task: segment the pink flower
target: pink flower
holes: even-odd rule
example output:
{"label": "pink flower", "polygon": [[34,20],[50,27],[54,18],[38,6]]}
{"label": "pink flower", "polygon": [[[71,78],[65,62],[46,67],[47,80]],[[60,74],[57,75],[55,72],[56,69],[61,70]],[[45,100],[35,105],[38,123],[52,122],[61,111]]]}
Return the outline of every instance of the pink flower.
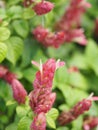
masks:
{"label": "pink flower", "polygon": [[11,86],[12,84],[13,95],[14,99],[20,104],[23,103],[24,104],[26,99],[27,93],[23,86],[17,79],[13,79],[12,83]]}
{"label": "pink flower", "polygon": [[56,93],[52,93],[51,90],[52,92],[52,84],[54,76],[55,70],[64,65],[64,62],[60,62],[60,60],[57,61],[57,62],[53,59],[49,59],[48,61],[43,64],[42,64],[40,60],[40,64],[34,61],[32,61],[32,65],[33,63],[37,68],[38,66],[39,70],[36,74],[36,77],[33,84],[34,88],[34,89],[29,95],[30,103],[29,101],[32,110],[33,110],[36,115],[33,122],[32,122],[31,126],[31,130],[46,130],[46,120],[45,113],[46,113],[51,109],[56,97]]}
{"label": "pink flower", "polygon": [[92,101],[97,100],[98,100],[98,97],[91,97],[94,95],[92,94],[86,99],[84,99],[76,104],[72,109],[67,112],[65,111],[63,111],[60,115],[58,119],[60,125],[65,125],[71,122],[77,118],[86,111],[88,111],[90,108],[92,104]]}
{"label": "pink flower", "polygon": [[41,15],[45,14],[49,12],[54,8],[54,4],[50,2],[46,1],[44,1],[37,3],[33,8],[33,9],[36,13],[37,15]]}
{"label": "pink flower", "polygon": [[38,26],[38,27],[34,29],[32,33],[33,33],[35,37],[39,42],[43,42],[47,35],[49,31],[47,31],[49,30],[42,27],[43,26]]}
{"label": "pink flower", "polygon": [[87,43],[87,41],[84,34],[82,33],[85,32],[81,29],[75,29],[68,32],[65,32],[65,41],[70,42],[74,41],[75,42],[76,42],[81,45],[86,45]]}
{"label": "pink flower", "polygon": [[54,33],[50,33],[47,35],[42,43],[43,45],[47,47],[52,46],[56,48],[57,48],[62,44],[64,43],[65,39],[65,35],[64,31],[59,31],[61,32]]}
{"label": "pink flower", "polygon": [[52,46],[56,48],[58,48],[60,45],[64,43],[65,39],[65,32],[64,31],[60,31],[56,33],[52,33],[48,31],[48,29],[43,28],[45,27],[38,26],[37,28],[33,30],[33,33],[36,39],[40,42],[46,47]]}
{"label": "pink flower", "polygon": [[[42,65],[42,64],[41,62],[39,66],[40,72],[39,70],[36,74],[36,79],[35,79],[33,84],[34,88],[44,88],[42,87],[51,88],[52,87],[53,77],[54,79],[54,74],[57,68],[62,67],[60,66],[64,66],[65,63],[64,62],[60,62],[60,60],[57,61],[57,62],[53,59],[49,59],[47,62]],[[37,63],[34,61],[32,61],[32,64],[37,65],[38,68],[38,63]]]}
{"label": "pink flower", "polygon": [[41,89],[34,90],[31,92],[29,96],[30,100],[30,105],[33,111],[38,114],[42,112],[47,113],[51,108],[55,100],[56,96],[56,94],[55,93],[51,93],[50,89],[44,88],[39,88]]}
{"label": "pink flower", "polygon": [[9,70],[5,67],[1,65],[0,66],[0,78],[3,78],[6,74],[8,71]]}
{"label": "pink flower", "polygon": [[97,125],[98,127],[98,117],[86,117],[84,120],[83,126],[83,130],[91,130],[91,129],[96,127]]}
{"label": "pink flower", "polygon": [[4,77],[4,79],[7,83],[12,84],[13,80],[16,79],[16,75],[9,71],[8,71]]}
{"label": "pink flower", "polygon": [[31,130],[46,130],[46,117],[44,113],[40,113],[39,115],[35,116],[35,117],[31,125]]}

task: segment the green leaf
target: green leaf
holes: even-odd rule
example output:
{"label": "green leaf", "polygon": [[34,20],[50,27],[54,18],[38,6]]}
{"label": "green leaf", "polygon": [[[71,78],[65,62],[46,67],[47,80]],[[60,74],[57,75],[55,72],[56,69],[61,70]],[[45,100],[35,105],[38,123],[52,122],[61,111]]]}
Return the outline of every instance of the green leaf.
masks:
{"label": "green leaf", "polygon": [[69,81],[68,81],[70,85],[72,85],[74,87],[80,88],[86,90],[88,88],[88,84],[86,79],[85,78],[81,73],[77,72],[75,73],[71,73],[69,76]]}
{"label": "green leaf", "polygon": [[46,115],[46,117],[47,123],[50,128],[56,129],[56,126],[54,121],[50,116]]}
{"label": "green leaf", "polygon": [[29,68],[23,71],[23,75],[25,79],[29,81],[31,83],[32,83],[35,77],[36,71],[36,69],[32,67],[33,68]]}
{"label": "green leaf", "polygon": [[9,100],[6,102],[6,106],[8,106],[18,103],[14,100]]}
{"label": "green leaf", "polygon": [[11,123],[13,124],[8,125],[5,130],[17,130],[17,124],[15,123]]}
{"label": "green leaf", "polygon": [[68,82],[69,76],[66,66],[62,67],[56,71],[55,78],[56,81],[58,85],[57,86],[61,83],[62,84],[66,84],[64,83]]}
{"label": "green leaf", "polygon": [[8,0],[8,5],[10,5],[10,6],[18,3],[22,1],[23,0]]}
{"label": "green leaf", "polygon": [[9,119],[8,120],[8,116],[4,115],[0,115],[0,122],[2,122],[4,124],[8,123]]}
{"label": "green leaf", "polygon": [[29,26],[27,21],[23,20],[16,20],[13,22],[13,26],[18,35],[22,36],[20,37],[26,38],[28,34],[29,30]]}
{"label": "green leaf", "polygon": [[[79,119],[77,119],[72,122],[72,126],[73,126],[72,130],[77,130],[75,129],[80,130],[81,130],[83,125],[83,117],[81,116],[79,117],[77,118]],[[78,125],[77,126],[77,124],[78,124]]]}
{"label": "green leaf", "polygon": [[76,103],[84,98],[87,98],[88,95],[87,94],[85,91],[82,91],[76,88],[74,88],[68,85],[64,84],[60,84],[58,88],[62,93],[68,105],[71,106],[75,105],[75,103]]}
{"label": "green leaf", "polygon": [[1,45],[0,43],[0,62],[2,62],[6,56],[7,52],[7,46],[6,45],[2,43]]}
{"label": "green leaf", "polygon": [[23,9],[21,6],[14,6],[10,7],[7,11],[7,14],[9,18],[10,19],[14,19],[21,18],[22,17]]}
{"label": "green leaf", "polygon": [[98,75],[98,47],[96,43],[92,40],[89,40],[88,45],[87,45],[85,53],[86,59],[87,62],[89,67],[93,69],[96,74]]}
{"label": "green leaf", "polygon": [[79,52],[75,52],[69,60],[70,67],[71,66],[75,66],[79,68],[80,69],[87,69],[87,67],[88,67],[86,62],[85,55],[84,54]]}
{"label": "green leaf", "polygon": [[10,35],[10,33],[9,29],[8,29],[5,27],[0,27],[0,41],[4,41],[8,39]]}
{"label": "green leaf", "polygon": [[64,127],[60,127],[55,130],[69,130],[67,127],[63,126]]}
{"label": "green leaf", "polygon": [[31,8],[24,8],[22,17],[25,19],[29,19],[33,17],[34,15],[34,10],[33,12]]}
{"label": "green leaf", "polygon": [[69,109],[69,108],[67,104],[62,104],[59,106],[59,110],[62,111],[66,110],[67,112]]}
{"label": "green leaf", "polygon": [[54,120],[56,120],[59,114],[58,110],[54,108],[53,108],[46,114]]}
{"label": "green leaf", "polygon": [[6,12],[7,11],[3,8],[0,8],[0,19],[3,19],[7,17]]}
{"label": "green leaf", "polygon": [[22,53],[23,49],[23,40],[21,38],[13,36],[14,37],[9,38],[6,42],[6,46],[7,45],[9,51],[7,52],[7,56],[6,57],[11,63],[15,64],[16,62],[19,58]]}
{"label": "green leaf", "polygon": [[26,116],[27,112],[28,112],[26,108],[24,107],[26,106],[19,106],[16,108],[16,112],[19,118],[24,117],[22,116]]}
{"label": "green leaf", "polygon": [[27,117],[23,117],[19,122],[18,125],[18,129],[16,130],[30,130],[30,126],[32,121],[31,119]]}

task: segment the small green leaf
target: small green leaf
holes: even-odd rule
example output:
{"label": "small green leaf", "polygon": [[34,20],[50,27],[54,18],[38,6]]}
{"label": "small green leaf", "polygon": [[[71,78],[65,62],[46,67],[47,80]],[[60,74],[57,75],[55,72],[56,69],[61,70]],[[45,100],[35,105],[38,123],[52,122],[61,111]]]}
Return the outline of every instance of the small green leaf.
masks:
{"label": "small green leaf", "polygon": [[59,127],[55,130],[70,130],[66,127],[64,126],[63,127]]}
{"label": "small green leaf", "polygon": [[7,11],[3,8],[0,8],[0,19],[3,19],[7,17],[6,12]]}
{"label": "small green leaf", "polygon": [[30,130],[30,126],[32,121],[31,119],[27,117],[23,117],[19,122],[18,125],[18,129],[16,130]]}
{"label": "small green leaf", "polygon": [[27,112],[28,111],[24,108],[26,107],[20,106],[19,105],[16,109],[16,111],[19,118],[20,116],[20,118],[24,116],[26,116]]}
{"label": "small green leaf", "polygon": [[58,110],[54,108],[53,108],[46,114],[54,120],[56,120],[59,114]]}
{"label": "small green leaf", "polygon": [[32,67],[32,68],[27,69],[23,71],[23,75],[25,79],[29,81],[31,83],[32,83],[35,77],[36,71],[36,69]]}
{"label": "small green leaf", "polygon": [[89,67],[93,69],[96,74],[98,75],[98,47],[96,43],[92,40],[89,40],[88,44],[86,48],[85,54],[87,63]]}
{"label": "small green leaf", "polygon": [[2,43],[1,45],[0,43],[0,62],[2,62],[6,56],[7,52],[7,46],[6,45]]}
{"label": "small green leaf", "polygon": [[75,73],[71,73],[69,76],[69,81],[68,81],[70,85],[72,85],[74,87],[80,88],[86,90],[88,88],[88,84],[86,79],[85,78],[81,73],[77,72]]}
{"label": "small green leaf", "polygon": [[17,130],[17,124],[15,123],[13,123],[9,125],[4,129],[7,130]]}
{"label": "small green leaf", "polygon": [[56,129],[56,126],[54,121],[50,116],[46,115],[46,117],[47,123],[50,128]]}
{"label": "small green leaf", "polygon": [[21,18],[22,17],[23,9],[21,6],[12,6],[7,10],[7,14],[10,19],[14,19]]}
{"label": "small green leaf", "polygon": [[16,20],[13,22],[13,26],[18,35],[22,36],[20,37],[26,38],[28,34],[29,30],[29,26],[27,21],[23,20]]}
{"label": "small green leaf", "polygon": [[10,100],[6,102],[6,106],[8,106],[18,103],[14,100]]}
{"label": "small green leaf", "polygon": [[34,15],[34,10],[33,12],[31,8],[24,8],[23,13],[23,15],[22,15],[24,19],[29,19],[33,17]]}
{"label": "small green leaf", "polygon": [[9,6],[14,5],[22,1],[23,0],[8,0],[8,5],[11,5]]}
{"label": "small green leaf", "polygon": [[0,41],[4,41],[8,39],[10,35],[10,33],[9,29],[8,29],[5,27],[0,27]]}
{"label": "small green leaf", "polygon": [[16,62],[19,58],[22,53],[23,49],[23,40],[21,38],[17,37],[13,37],[9,38],[6,42],[6,46],[7,45],[9,51],[7,52],[7,56],[6,57],[11,63],[15,64]]}

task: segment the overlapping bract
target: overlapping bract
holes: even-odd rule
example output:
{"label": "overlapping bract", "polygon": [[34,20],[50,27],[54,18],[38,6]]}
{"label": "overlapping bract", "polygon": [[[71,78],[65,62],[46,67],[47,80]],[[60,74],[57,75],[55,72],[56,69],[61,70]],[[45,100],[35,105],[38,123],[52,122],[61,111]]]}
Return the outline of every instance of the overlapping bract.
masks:
{"label": "overlapping bract", "polygon": [[92,116],[88,117],[87,116],[84,120],[83,125],[83,130],[90,130],[98,126],[98,117]]}
{"label": "overlapping bract", "polygon": [[26,7],[32,6],[30,7],[32,7],[32,11],[33,9],[37,15],[43,15],[48,13],[54,8],[54,4],[50,2],[45,0],[41,0],[41,2],[38,2],[34,0],[24,0],[23,4],[25,8]]}
{"label": "overlapping bract", "polygon": [[70,3],[69,7],[66,9],[64,14],[61,18],[55,25],[55,31],[56,33],[49,32],[46,28],[39,26],[33,30],[33,33],[36,39],[40,42],[46,47],[52,46],[53,47],[58,48],[60,45],[65,43],[66,42],[76,42],[82,45],[86,45],[87,43],[87,42],[86,38],[84,34],[84,31],[81,27],[80,29],[81,23],[81,18],[82,14],[86,11],[86,9],[91,7],[91,5],[84,0],[71,0]]}
{"label": "overlapping bract", "polygon": [[12,88],[13,94],[14,99],[20,104],[24,104],[26,99],[27,94],[26,90],[25,90],[23,85],[18,81],[16,75],[11,72],[5,67],[1,65],[0,68],[0,78],[4,79],[6,82],[10,84]]}
{"label": "overlapping bract", "polygon": [[[37,123],[39,122],[39,118],[41,114],[42,116],[50,110],[54,102],[56,97],[56,93],[53,93],[52,90],[52,86],[55,70],[64,65],[64,62],[60,62],[58,59],[57,63],[54,59],[49,59],[46,63],[42,64],[42,63],[39,64],[34,61],[32,61],[33,64],[37,66],[37,67],[41,70],[36,73],[36,77],[33,84],[34,88],[34,89],[30,94],[29,96],[30,100],[30,104],[31,108],[34,112],[36,115],[32,124],[31,123],[31,128],[35,130],[42,130],[41,127],[44,130],[45,130],[45,127],[43,128],[43,124],[45,125],[46,124],[42,122],[41,124]],[[38,125],[35,124],[40,124]]]}
{"label": "overlapping bract", "polygon": [[94,100],[98,100],[98,97],[92,97],[92,95],[91,95],[86,99],[84,99],[76,104],[72,109],[67,112],[68,111],[63,111],[60,115],[58,119],[59,124],[61,125],[65,125],[71,122],[77,118],[86,111],[88,111],[91,107],[93,99]]}

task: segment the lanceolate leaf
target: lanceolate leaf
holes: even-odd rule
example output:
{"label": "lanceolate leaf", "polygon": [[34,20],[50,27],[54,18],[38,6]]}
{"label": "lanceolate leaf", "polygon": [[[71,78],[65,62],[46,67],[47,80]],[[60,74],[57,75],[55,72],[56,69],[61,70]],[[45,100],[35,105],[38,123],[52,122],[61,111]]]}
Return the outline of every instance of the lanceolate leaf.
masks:
{"label": "lanceolate leaf", "polygon": [[30,130],[30,125],[32,121],[31,119],[27,117],[23,117],[19,122],[18,125],[18,129],[16,130]]}
{"label": "lanceolate leaf", "polygon": [[8,29],[5,27],[0,27],[0,41],[4,41],[8,39],[10,35],[10,33],[9,29]]}
{"label": "lanceolate leaf", "polygon": [[48,126],[51,128],[55,129],[56,127],[54,120],[49,116],[47,115],[46,117]]}
{"label": "lanceolate leaf", "polygon": [[7,46],[3,43],[1,44],[0,45],[0,62],[2,62],[6,56],[7,50]]}
{"label": "lanceolate leaf", "polygon": [[23,42],[21,38],[17,37],[11,37],[10,39],[6,41],[6,44],[8,48],[7,56],[6,57],[11,63],[15,64],[16,62],[19,58],[22,53],[23,49]]}
{"label": "lanceolate leaf", "polygon": [[96,43],[92,40],[89,40],[88,45],[87,44],[85,55],[86,55],[86,59],[88,66],[94,70],[97,75],[98,75],[98,47]]}
{"label": "lanceolate leaf", "polygon": [[23,36],[21,37],[26,38],[28,34],[29,30],[28,22],[24,20],[16,20],[13,22],[13,26],[18,35]]}

